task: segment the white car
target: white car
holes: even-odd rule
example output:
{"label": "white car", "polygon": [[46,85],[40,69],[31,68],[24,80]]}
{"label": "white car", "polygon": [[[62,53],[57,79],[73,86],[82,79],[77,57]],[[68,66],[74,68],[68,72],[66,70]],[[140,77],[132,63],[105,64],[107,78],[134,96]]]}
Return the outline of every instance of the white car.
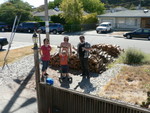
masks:
{"label": "white car", "polygon": [[112,27],[111,22],[102,22],[96,29],[97,34],[98,33],[105,32],[111,32],[112,31]]}

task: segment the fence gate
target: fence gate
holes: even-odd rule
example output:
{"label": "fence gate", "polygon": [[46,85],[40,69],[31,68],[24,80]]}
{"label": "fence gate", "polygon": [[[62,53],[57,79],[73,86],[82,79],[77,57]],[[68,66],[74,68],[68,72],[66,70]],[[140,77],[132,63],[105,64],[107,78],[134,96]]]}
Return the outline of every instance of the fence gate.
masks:
{"label": "fence gate", "polygon": [[116,102],[111,100],[105,99],[90,95],[67,89],[53,86],[48,85],[40,83],[39,85],[40,97],[39,101],[40,105],[40,113],[150,113],[150,110],[145,109],[129,105],[122,103]]}

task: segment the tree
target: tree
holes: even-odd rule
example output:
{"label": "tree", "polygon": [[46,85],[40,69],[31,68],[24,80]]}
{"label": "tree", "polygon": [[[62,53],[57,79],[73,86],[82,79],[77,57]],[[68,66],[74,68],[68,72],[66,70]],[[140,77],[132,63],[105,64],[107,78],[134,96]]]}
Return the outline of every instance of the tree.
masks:
{"label": "tree", "polygon": [[61,10],[63,11],[62,16],[66,21],[68,24],[80,24],[80,23],[82,19],[83,12],[82,3],[78,1],[80,0],[63,0],[61,4],[60,5]]}
{"label": "tree", "polygon": [[8,0],[8,2],[15,4],[16,3],[21,2],[21,0]]}
{"label": "tree", "polygon": [[98,21],[97,14],[95,13],[91,13],[87,15],[84,15],[82,20],[82,24],[91,24],[99,22]]}
{"label": "tree", "polygon": [[59,7],[60,3],[61,5],[62,0],[54,0],[54,4],[56,8],[56,6]]}
{"label": "tree", "polygon": [[0,21],[6,22],[7,23],[12,24],[16,15],[22,15],[21,17],[21,21],[26,21],[31,19],[31,15],[30,11],[32,11],[32,6],[31,6],[27,3],[25,3],[20,0],[9,0],[9,2],[7,2],[1,5],[0,8]]}
{"label": "tree", "polygon": [[53,0],[51,3],[51,0],[48,4],[48,8],[50,9],[54,9],[55,7]]}
{"label": "tree", "polygon": [[61,0],[53,0],[55,1],[50,1],[48,5],[49,10],[50,9],[54,9],[56,7],[60,8],[59,7],[62,1],[63,0]]}
{"label": "tree", "polygon": [[45,10],[45,6],[43,5],[40,6],[35,9],[35,11],[40,12],[44,11]]}
{"label": "tree", "polygon": [[65,19],[63,18],[61,18],[60,13],[59,15],[55,15],[51,16],[51,21],[55,23],[67,24],[65,22]]}
{"label": "tree", "polygon": [[101,0],[102,2],[106,4],[106,6],[111,6],[115,7],[119,5],[120,6],[127,7],[125,8],[130,8],[132,3],[134,6],[138,6],[140,3],[142,7],[145,7],[150,8],[150,4],[149,0]]}
{"label": "tree", "polygon": [[104,2],[103,4],[100,0],[81,0],[83,4],[83,7],[86,12],[92,13],[96,13],[97,11],[98,14],[102,14],[105,8],[104,6]]}

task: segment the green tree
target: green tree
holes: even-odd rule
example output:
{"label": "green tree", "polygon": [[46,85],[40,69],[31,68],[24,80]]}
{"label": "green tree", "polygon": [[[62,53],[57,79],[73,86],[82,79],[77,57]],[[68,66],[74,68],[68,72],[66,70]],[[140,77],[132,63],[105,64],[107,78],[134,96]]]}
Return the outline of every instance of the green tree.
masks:
{"label": "green tree", "polygon": [[34,10],[38,12],[40,12],[45,11],[45,7],[46,6],[42,5],[40,6],[35,9]]}
{"label": "green tree", "polygon": [[81,7],[83,7],[81,2],[78,1],[80,0],[63,0],[61,4],[60,5],[61,10],[65,13],[62,13],[62,17],[65,19],[68,24],[80,24],[81,20],[82,20],[83,12],[83,8]]}
{"label": "green tree", "polygon": [[21,17],[21,21],[24,21],[31,20],[31,16],[32,17],[30,12],[32,11],[32,7],[27,3],[25,3],[20,0],[11,0],[5,3],[0,6],[0,21],[2,21],[6,22],[10,24],[12,24],[16,15],[22,15]]}
{"label": "green tree", "polygon": [[48,4],[48,8],[51,9],[55,8],[55,6],[54,2],[51,2],[51,0]]}
{"label": "green tree", "polygon": [[15,4],[19,2],[21,2],[21,0],[8,0],[8,2]]}
{"label": "green tree", "polygon": [[48,5],[49,10],[50,9],[54,9],[56,7],[60,8],[59,7],[62,1],[63,0],[61,0],[53,0],[55,1],[50,1]]}
{"label": "green tree", "polygon": [[90,13],[92,14],[84,15],[82,20],[82,24],[91,24],[99,22],[98,21],[97,14],[95,13]]}
{"label": "green tree", "polygon": [[91,13],[95,13],[102,14],[105,8],[104,6],[104,2],[103,4],[100,0],[81,0],[83,4],[83,7],[85,11]]}
{"label": "green tree", "polygon": [[54,0],[54,4],[56,8],[56,6],[59,7],[60,3],[61,5],[62,0]]}
{"label": "green tree", "polygon": [[65,19],[61,17],[60,13],[59,15],[55,15],[51,16],[51,21],[55,23],[67,24],[65,22]]}
{"label": "green tree", "polygon": [[131,10],[135,10],[136,8],[134,4],[131,4],[130,7]]}
{"label": "green tree", "polygon": [[108,8],[113,6],[114,7],[119,6],[117,5],[122,6],[127,8],[131,8],[130,4],[133,4],[134,6],[138,6],[140,3],[142,7],[145,7],[150,8],[150,4],[149,0],[101,0],[102,2],[106,4],[107,7],[108,5]]}

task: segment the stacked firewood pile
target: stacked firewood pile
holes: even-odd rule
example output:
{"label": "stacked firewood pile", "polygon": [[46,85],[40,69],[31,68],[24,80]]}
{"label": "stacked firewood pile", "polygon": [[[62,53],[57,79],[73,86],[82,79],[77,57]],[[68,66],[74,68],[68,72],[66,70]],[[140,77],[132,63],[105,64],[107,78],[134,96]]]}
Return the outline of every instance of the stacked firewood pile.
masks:
{"label": "stacked firewood pile", "polygon": [[[89,66],[90,72],[92,72],[101,73],[105,71],[106,69],[107,64],[115,60],[113,59],[119,56],[117,55],[119,55],[121,51],[123,51],[120,47],[115,45],[116,46],[105,44],[97,44],[99,45],[94,45],[92,46],[92,50],[90,51],[89,62]],[[69,57],[69,68],[77,70],[80,70],[81,68],[79,59],[77,55],[77,53],[73,54],[73,55]],[[56,54],[52,56],[51,55],[51,60],[50,64],[55,67],[59,67],[60,66],[59,63],[60,62],[59,58],[59,54],[58,53]]]}
{"label": "stacked firewood pile", "polygon": [[111,55],[111,56],[116,58],[117,56],[118,58],[118,54],[119,55],[122,50],[123,52],[123,49],[119,48],[121,47],[117,45],[105,44],[99,44],[97,45],[93,45],[92,48],[96,48],[96,49],[104,51],[109,55]]}

